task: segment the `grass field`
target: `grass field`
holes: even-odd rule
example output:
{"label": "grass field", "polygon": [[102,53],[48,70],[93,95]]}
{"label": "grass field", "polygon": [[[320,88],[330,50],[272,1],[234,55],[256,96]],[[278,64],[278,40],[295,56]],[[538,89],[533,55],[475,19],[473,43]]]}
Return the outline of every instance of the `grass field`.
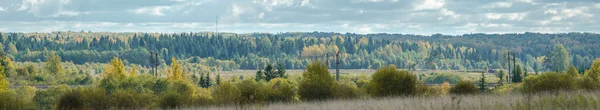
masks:
{"label": "grass field", "polygon": [[[532,95],[518,94],[501,95],[485,94],[461,96],[423,97],[403,97],[393,98],[371,99],[332,100],[328,101],[297,103],[278,103],[269,105],[259,106],[256,105],[244,106],[208,107],[200,109],[211,109],[215,110],[232,109],[281,110],[355,110],[438,110],[529,110],[533,109],[538,110],[577,110],[600,109],[600,92],[589,92],[581,91],[579,92],[570,92],[548,93],[536,94]],[[192,108],[196,110],[201,108]]]}

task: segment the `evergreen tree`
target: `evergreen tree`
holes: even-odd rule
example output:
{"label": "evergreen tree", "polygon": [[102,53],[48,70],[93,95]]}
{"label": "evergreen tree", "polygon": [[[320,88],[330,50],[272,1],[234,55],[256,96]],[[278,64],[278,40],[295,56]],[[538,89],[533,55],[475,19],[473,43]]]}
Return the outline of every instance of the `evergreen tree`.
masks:
{"label": "evergreen tree", "polygon": [[522,82],[522,72],[523,74],[521,66],[517,65],[514,67],[516,67],[513,72],[512,77],[512,82],[517,83]]}
{"label": "evergreen tree", "polygon": [[258,70],[256,73],[255,77],[255,81],[260,82],[258,81],[262,80],[264,75],[263,74],[262,70]]}
{"label": "evergreen tree", "polygon": [[485,72],[483,72],[481,73],[480,86],[480,91],[484,92],[486,89],[486,83],[485,76]]}

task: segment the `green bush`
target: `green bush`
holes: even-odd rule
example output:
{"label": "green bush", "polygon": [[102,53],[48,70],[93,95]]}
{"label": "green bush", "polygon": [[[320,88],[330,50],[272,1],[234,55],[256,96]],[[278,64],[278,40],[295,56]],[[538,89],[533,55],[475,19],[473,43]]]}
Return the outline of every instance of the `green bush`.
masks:
{"label": "green bush", "polygon": [[184,101],[184,97],[181,95],[175,92],[166,92],[161,98],[159,104],[161,108],[165,109],[169,108],[170,109],[181,108],[184,104],[183,99]]}
{"label": "green bush", "polygon": [[363,96],[363,92],[352,82],[336,82],[332,88],[331,92],[332,92],[333,97],[337,99],[351,99],[358,98],[362,96]]}
{"label": "green bush", "polygon": [[85,105],[84,101],[82,97],[84,97],[85,96],[81,94],[80,90],[76,89],[74,90],[72,90],[66,93],[59,98],[58,101],[56,109],[63,110],[77,110],[84,109]]}
{"label": "green bush", "polygon": [[315,61],[306,67],[306,69],[302,75],[302,76],[299,87],[298,94],[299,94],[301,99],[306,100],[322,100],[327,99],[332,97],[332,95],[330,91],[331,89],[334,85],[334,80],[329,71],[327,65],[322,62],[318,61]]}
{"label": "green bush", "polygon": [[152,94],[144,93],[140,93],[130,89],[120,90],[122,89],[118,90],[117,90],[110,96],[113,107],[120,109],[137,109],[146,108],[154,102],[154,97]]}
{"label": "green bush", "polygon": [[239,89],[241,98],[240,96],[239,98],[240,104],[246,104],[264,101],[266,99],[265,95],[261,95],[264,94],[266,93],[264,92],[270,92],[268,91],[263,91],[259,90],[264,86],[262,84],[257,82],[253,79],[248,78],[239,82],[236,84],[238,89]]}
{"label": "green bush", "polygon": [[524,89],[524,92],[532,93],[541,92],[553,92],[567,90],[575,90],[577,87],[576,79],[572,76],[568,74],[555,73],[551,72],[553,73],[543,73],[543,74],[526,78],[523,84]]}
{"label": "green bush", "polygon": [[[579,89],[590,90],[590,91],[592,90],[596,90],[600,89],[600,82],[595,81],[594,78],[589,77],[585,76],[581,77],[579,77],[578,80],[578,87]],[[571,75],[573,76],[572,73]]]}
{"label": "green bush", "polygon": [[294,100],[294,99],[296,95],[297,88],[294,82],[293,81],[281,78],[274,78],[276,79],[272,79],[266,87],[266,88],[269,92],[268,96],[268,100],[272,102],[288,102]]}
{"label": "green bush", "polygon": [[456,85],[451,88],[450,89],[450,93],[455,94],[474,94],[478,92],[479,90],[477,86],[472,82],[471,81],[467,81],[463,80],[464,81],[459,81]]}
{"label": "green bush", "polygon": [[389,66],[380,68],[372,75],[371,83],[370,84],[369,91],[371,95],[376,97],[397,96],[407,96],[415,93],[416,86],[418,82],[416,76],[408,72],[409,71],[396,70],[396,68],[393,64]]}
{"label": "green bush", "polygon": [[14,110],[31,109],[35,109],[35,105],[32,104],[34,103],[30,103],[31,101],[19,96],[20,94],[16,92],[9,89],[9,90],[0,91],[0,110]]}
{"label": "green bush", "polygon": [[49,87],[47,90],[42,90],[36,91],[36,94],[33,99],[39,109],[46,109],[44,110],[52,109],[56,103],[57,103],[59,98],[65,93],[69,92],[70,90],[70,88],[66,85],[61,85],[57,86],[53,86]]}
{"label": "green bush", "polygon": [[222,83],[215,87],[214,87],[212,95],[214,100],[217,104],[221,104],[225,105],[230,104],[234,104],[237,102],[239,102],[241,95],[240,89],[239,89],[231,83],[229,82],[222,82]]}

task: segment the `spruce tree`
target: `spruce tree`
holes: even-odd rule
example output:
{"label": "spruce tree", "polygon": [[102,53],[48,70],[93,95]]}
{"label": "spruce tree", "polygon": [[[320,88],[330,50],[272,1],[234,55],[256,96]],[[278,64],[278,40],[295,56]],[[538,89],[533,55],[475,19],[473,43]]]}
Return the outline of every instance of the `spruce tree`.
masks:
{"label": "spruce tree", "polygon": [[481,75],[480,84],[480,91],[484,92],[486,90],[485,79],[485,72],[480,73],[483,75]]}

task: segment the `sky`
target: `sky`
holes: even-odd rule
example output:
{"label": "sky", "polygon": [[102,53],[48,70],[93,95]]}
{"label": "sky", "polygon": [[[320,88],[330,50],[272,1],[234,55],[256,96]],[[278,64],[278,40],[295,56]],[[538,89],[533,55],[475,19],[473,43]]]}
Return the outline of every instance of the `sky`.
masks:
{"label": "sky", "polygon": [[216,20],[220,32],[246,33],[259,32],[311,32],[315,31],[348,33],[391,33],[414,34],[440,34],[456,35],[472,33],[517,33],[530,32],[551,33],[584,32],[600,33],[600,0],[0,0],[0,32],[37,32],[70,31],[152,32],[183,32],[216,31]]}

